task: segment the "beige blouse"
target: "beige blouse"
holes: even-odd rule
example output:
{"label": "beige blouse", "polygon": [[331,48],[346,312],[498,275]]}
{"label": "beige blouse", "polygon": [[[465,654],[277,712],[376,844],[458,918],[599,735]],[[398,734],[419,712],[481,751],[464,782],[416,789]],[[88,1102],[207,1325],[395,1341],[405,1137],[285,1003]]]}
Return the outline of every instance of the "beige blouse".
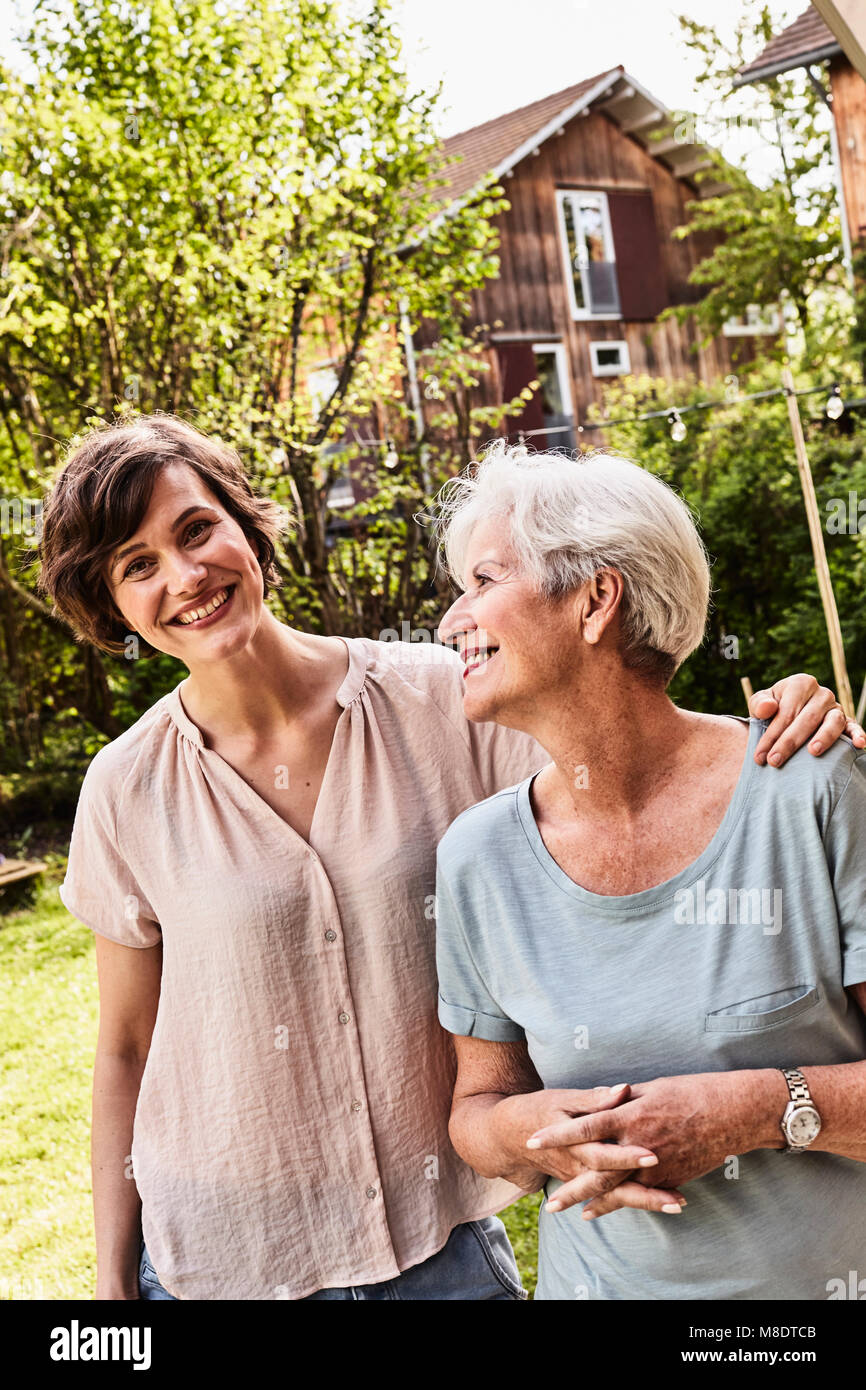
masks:
{"label": "beige blouse", "polygon": [[351,661],[336,698],[342,707],[307,843],[205,741],[183,710],[182,682],[94,758],[83,781],[60,898],[71,913],[112,941],[143,949],[164,942],[160,1005],[135,1113],[132,1158],[147,1248],[164,1287],[180,1299],[296,1300],[315,1290],[386,1281],[442,1249],[454,1225],[499,1211],[519,1194],[515,1186],[479,1177],[452,1151],[447,1130],[455,1067],[452,1039],[438,1024],[435,958],[435,855],[437,842],[460,811],[546,765],[550,758],[530,736],[490,724],[472,724],[462,712],[462,664],[456,652],[437,644],[345,639]]}

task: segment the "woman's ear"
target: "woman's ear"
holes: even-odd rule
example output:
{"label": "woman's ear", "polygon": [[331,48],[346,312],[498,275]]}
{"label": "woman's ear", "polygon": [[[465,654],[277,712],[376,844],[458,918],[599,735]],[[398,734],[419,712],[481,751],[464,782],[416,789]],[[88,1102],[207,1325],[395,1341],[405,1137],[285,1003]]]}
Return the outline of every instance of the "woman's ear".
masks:
{"label": "woman's ear", "polygon": [[579,592],[583,597],[583,635],[585,640],[592,644],[598,643],[619,609],[622,601],[624,590],[622,575],[616,569],[606,568],[598,571]]}

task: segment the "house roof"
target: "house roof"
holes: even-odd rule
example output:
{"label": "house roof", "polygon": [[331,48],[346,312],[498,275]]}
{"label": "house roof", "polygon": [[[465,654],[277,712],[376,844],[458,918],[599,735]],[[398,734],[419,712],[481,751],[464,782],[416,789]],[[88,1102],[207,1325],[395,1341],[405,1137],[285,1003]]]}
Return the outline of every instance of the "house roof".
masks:
{"label": "house roof", "polygon": [[443,142],[446,157],[462,156],[462,161],[442,171],[449,179],[449,194],[457,198],[468,192],[490,171],[505,162],[528,140],[537,138],[540,131],[554,118],[558,118],[574,103],[582,104],[582,100],[607,77],[608,73],[601,73],[548,96],[447,138]]}
{"label": "house roof", "polygon": [[[441,195],[451,207],[465,200],[488,173],[499,179],[577,115],[598,109],[603,111],[678,177],[689,178],[711,163],[706,148],[688,137],[678,138],[671,113],[620,65],[534,102],[445,139],[443,145],[447,163],[440,174],[449,181]],[[720,185],[710,190],[702,186],[702,195],[719,191]]]}
{"label": "house roof", "polygon": [[810,6],[802,15],[780,33],[772,38],[759,55],[742,69],[734,81],[734,86],[740,86],[772,77],[795,68],[822,61],[843,51],[837,39],[816,10]]}

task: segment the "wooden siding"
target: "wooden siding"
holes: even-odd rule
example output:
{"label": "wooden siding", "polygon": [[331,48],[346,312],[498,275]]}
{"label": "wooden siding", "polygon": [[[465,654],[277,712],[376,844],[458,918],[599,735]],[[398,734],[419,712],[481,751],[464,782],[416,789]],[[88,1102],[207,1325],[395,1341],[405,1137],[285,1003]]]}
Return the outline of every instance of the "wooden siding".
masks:
{"label": "wooden siding", "polygon": [[833,98],[833,114],[835,119],[843,188],[852,242],[866,238],[866,83],[843,54],[830,62],[830,81]]}
{"label": "wooden siding", "polygon": [[[743,360],[753,354],[751,340],[717,338],[705,349],[697,349],[699,334],[693,324],[607,319],[580,320],[572,317],[561,239],[556,194],[559,189],[592,190],[623,194],[629,192],[651,194],[657,238],[655,277],[659,278],[666,306],[694,302],[702,291],[687,282],[691,268],[713,248],[705,235],[684,241],[673,239],[673,230],[688,220],[686,204],[695,194],[600,111],[572,119],[561,135],[552,137],[518,164],[502,184],[511,207],[498,218],[500,273],[473,295],[473,322],[486,325],[491,339],[563,343],[567,347],[572,398],[578,423],[592,401],[599,402],[611,378],[593,378],[589,342],[623,340],[628,344],[632,372],[671,378],[695,377],[709,382],[732,370],[732,350]],[[497,353],[488,353],[491,371],[479,396],[485,403],[503,399]],[[417,337],[419,348],[432,337],[430,326]]]}

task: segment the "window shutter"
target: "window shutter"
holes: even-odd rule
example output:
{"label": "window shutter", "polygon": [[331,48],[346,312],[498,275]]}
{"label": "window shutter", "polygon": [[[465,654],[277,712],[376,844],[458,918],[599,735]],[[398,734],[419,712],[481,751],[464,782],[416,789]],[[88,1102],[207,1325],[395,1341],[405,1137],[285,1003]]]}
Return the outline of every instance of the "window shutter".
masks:
{"label": "window shutter", "polygon": [[[530,343],[518,341],[496,343],[502,386],[502,398],[503,402],[511,399],[538,376],[534,352]],[[521,430],[526,431],[545,430],[540,389],[536,391],[519,416],[505,418],[509,434],[514,434]],[[538,450],[546,447],[544,437],[536,436],[527,442]]]}
{"label": "window shutter", "polygon": [[623,320],[654,320],[669,302],[667,286],[663,270],[652,198],[650,192],[609,192],[608,197],[610,219],[616,259],[616,270],[620,296],[620,313]]}

